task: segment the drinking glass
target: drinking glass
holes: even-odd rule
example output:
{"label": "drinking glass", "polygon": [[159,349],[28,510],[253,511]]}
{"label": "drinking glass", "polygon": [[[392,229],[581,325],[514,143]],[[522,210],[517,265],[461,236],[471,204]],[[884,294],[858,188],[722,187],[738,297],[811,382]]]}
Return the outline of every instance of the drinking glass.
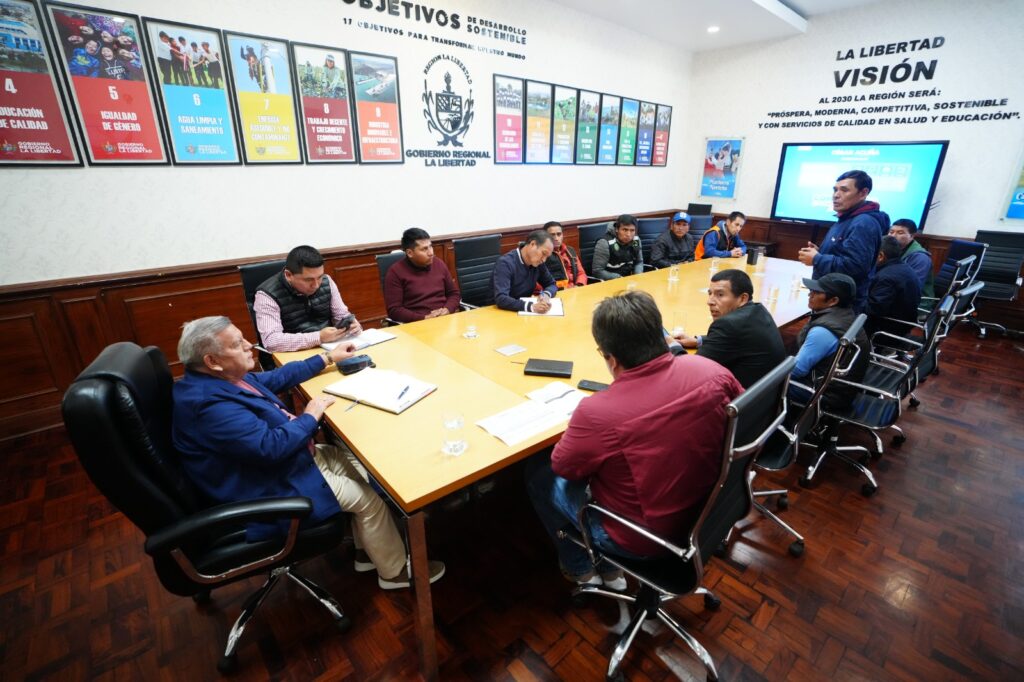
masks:
{"label": "drinking glass", "polygon": [[674,283],[679,281],[679,268],[678,264],[673,264],[669,266],[668,279],[669,283]]}
{"label": "drinking glass", "polygon": [[446,411],[442,416],[444,435],[442,446],[442,452],[449,455],[458,456],[462,454],[467,448],[467,444],[464,438],[464,419],[461,413],[454,411]]}
{"label": "drinking glass", "polygon": [[468,325],[465,332],[463,334],[464,338],[473,339],[477,338],[477,329],[475,325]]}

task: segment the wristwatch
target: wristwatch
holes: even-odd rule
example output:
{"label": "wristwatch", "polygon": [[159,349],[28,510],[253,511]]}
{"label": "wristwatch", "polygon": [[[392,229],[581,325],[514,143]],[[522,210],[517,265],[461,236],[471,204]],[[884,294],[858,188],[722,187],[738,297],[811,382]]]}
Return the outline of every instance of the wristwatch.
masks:
{"label": "wristwatch", "polygon": [[324,361],[324,368],[329,367],[333,362],[330,351],[325,351],[320,354]]}

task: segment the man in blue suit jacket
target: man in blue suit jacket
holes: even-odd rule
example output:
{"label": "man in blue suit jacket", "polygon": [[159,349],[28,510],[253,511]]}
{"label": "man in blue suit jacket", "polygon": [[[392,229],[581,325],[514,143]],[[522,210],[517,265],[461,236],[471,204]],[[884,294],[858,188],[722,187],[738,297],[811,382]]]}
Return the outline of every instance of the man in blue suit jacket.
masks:
{"label": "man in blue suit jacket", "polygon": [[[312,442],[322,416],[335,399],[325,394],[312,399],[299,417],[290,413],[276,396],[323,371],[328,366],[353,354],[354,345],[342,343],[330,351],[259,374],[250,372],[254,368],[253,347],[227,317],[205,317],[186,323],[177,350],[186,370],[183,379],[174,385],[173,442],[182,456],[186,474],[209,498],[223,503],[260,498],[305,496],[313,502],[313,511],[306,523],[316,524],[342,511],[352,512],[357,571],[377,570],[382,589],[396,589],[410,585],[405,547],[386,505],[354,468],[340,448]],[[250,541],[260,540],[280,532],[275,526],[255,524],[246,529]],[[431,561],[431,582],[443,576],[444,565]]]}

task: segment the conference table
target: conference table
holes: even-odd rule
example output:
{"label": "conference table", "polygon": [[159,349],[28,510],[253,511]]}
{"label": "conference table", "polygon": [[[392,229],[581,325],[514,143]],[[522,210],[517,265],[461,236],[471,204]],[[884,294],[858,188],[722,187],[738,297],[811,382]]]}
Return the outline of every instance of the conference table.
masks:
{"label": "conference table", "polygon": [[[339,435],[406,518],[416,605],[416,623],[422,674],[427,680],[437,679],[438,669],[423,509],[428,505],[557,442],[568,421],[564,421],[510,447],[475,423],[526,401],[526,394],[557,380],[575,385],[582,379],[611,383],[611,377],[590,333],[592,310],[602,299],[628,289],[643,290],[656,299],[667,329],[682,327],[690,335],[705,333],[712,322],[706,303],[710,277],[716,270],[734,267],[747,271],[754,284],[754,300],[764,304],[781,328],[807,314],[806,291],[800,278],[810,276],[810,268],[794,261],[764,257],[758,266],[747,265],[746,259],[707,259],[678,266],[678,281],[671,281],[669,268],[560,291],[565,316],[523,316],[491,306],[386,329],[398,338],[365,349],[378,367],[397,371],[438,386],[437,390],[398,415],[364,405],[340,398],[325,413],[326,424]],[[445,436],[444,417],[454,411],[463,415],[466,450],[459,456],[443,454],[441,447]],[[573,361],[572,379],[524,375],[524,362],[529,358]],[[306,398],[319,395],[326,386],[341,379],[336,371],[326,371],[300,385]],[[314,350],[274,354],[278,363],[308,357]],[[514,343],[526,349],[508,357],[495,350]]]}

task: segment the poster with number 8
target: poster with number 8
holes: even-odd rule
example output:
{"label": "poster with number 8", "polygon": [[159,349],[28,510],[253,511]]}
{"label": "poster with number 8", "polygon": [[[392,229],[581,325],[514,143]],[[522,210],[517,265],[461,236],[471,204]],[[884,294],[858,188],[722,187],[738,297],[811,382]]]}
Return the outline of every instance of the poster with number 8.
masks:
{"label": "poster with number 8", "polygon": [[347,73],[346,52],[338,48],[310,45],[292,42],[292,54],[296,82],[299,93],[300,110],[303,126],[306,158],[309,163],[354,163],[356,159],[354,139],[351,90]]}
{"label": "poster with number 8", "polygon": [[164,21],[143,17],[159,93],[173,161],[177,164],[237,164],[241,162],[227,88],[220,34],[216,29]]}
{"label": "poster with number 8", "polygon": [[160,126],[157,118],[148,70],[143,55],[139,20],[137,16],[104,10],[47,2],[45,8],[55,46],[54,60],[59,64],[71,92],[89,163],[99,165],[128,164],[168,164]]}
{"label": "poster with number 8", "polygon": [[302,163],[297,112],[293,96],[292,73],[287,43],[276,39],[224,31],[227,59],[239,116],[239,126],[245,163],[253,164],[276,163]]}

